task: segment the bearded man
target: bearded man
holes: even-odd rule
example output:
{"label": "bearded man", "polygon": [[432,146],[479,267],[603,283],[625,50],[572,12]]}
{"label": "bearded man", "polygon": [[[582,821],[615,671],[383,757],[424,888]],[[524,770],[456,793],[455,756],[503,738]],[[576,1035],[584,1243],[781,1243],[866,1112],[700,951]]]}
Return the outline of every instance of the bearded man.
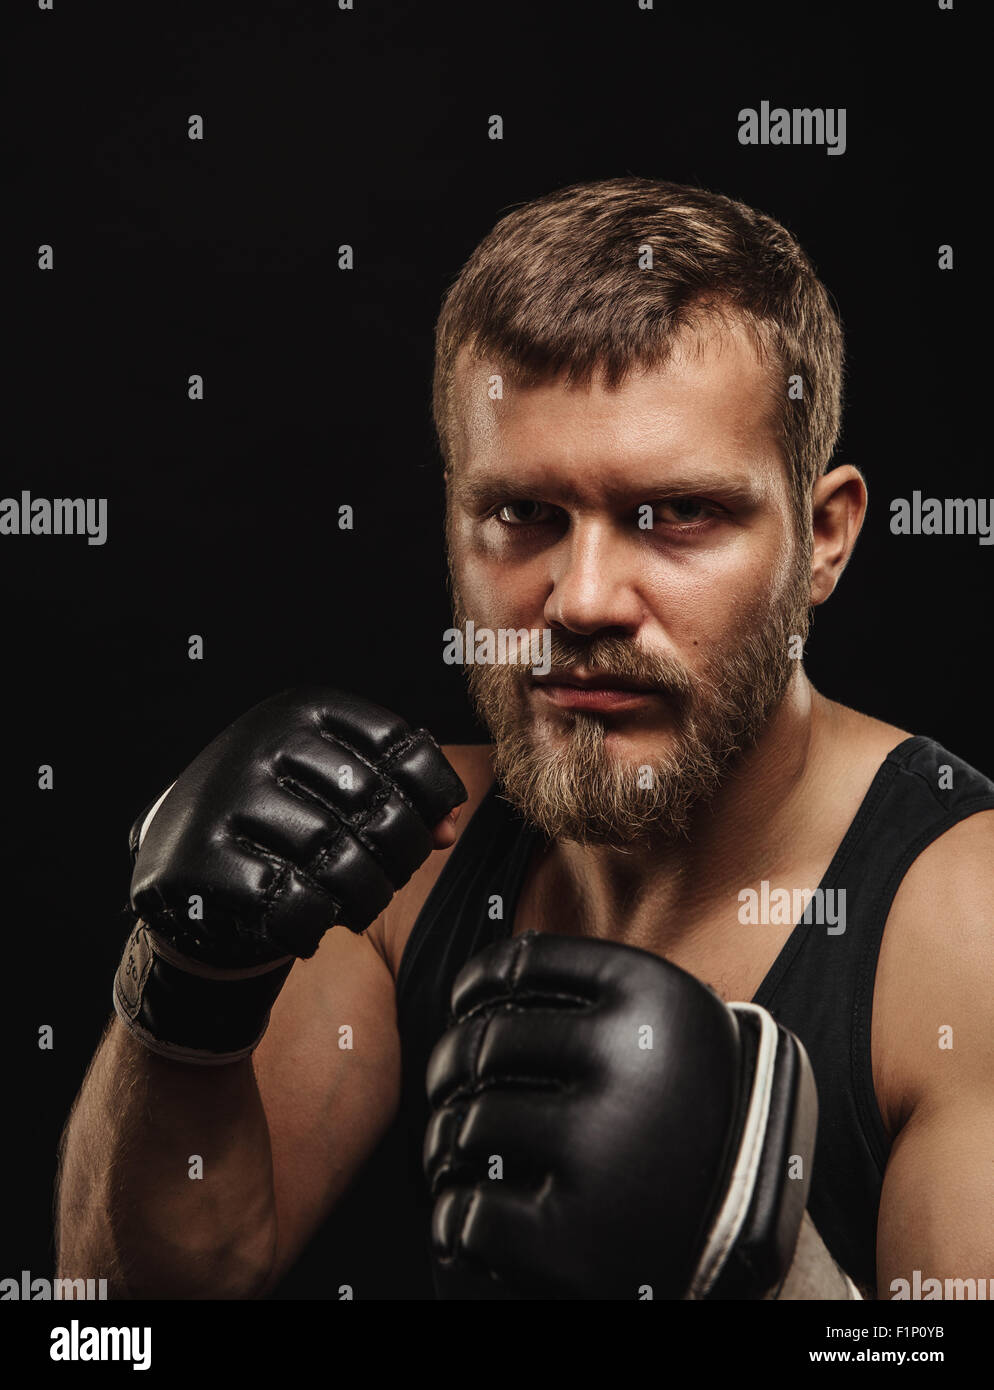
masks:
{"label": "bearded man", "polygon": [[[437,326],[434,411],[445,471],[448,562],[457,628],[545,635],[550,662],[469,663],[469,691],[492,743],[443,747],[367,701],[322,687],[277,695],[227,729],[135,823],[131,903],[137,918],[115,983],[115,1013],[67,1126],[60,1189],[60,1272],[106,1270],[120,1296],[257,1297],[287,1291],[303,1269],[312,1297],[835,1299],[903,1296],[917,1271],[940,1281],[984,1277],[994,1243],[994,1047],[986,983],[994,966],[994,784],[933,740],[849,709],[814,690],[802,665],[810,613],[834,592],[861,530],[868,492],[856,468],[831,465],[841,414],[844,341],[830,298],[797,242],[772,219],[718,194],[647,179],[623,178],[564,189],[511,211],[479,245],[446,296]],[[203,1182],[187,1181],[188,1152],[205,1155]]]}

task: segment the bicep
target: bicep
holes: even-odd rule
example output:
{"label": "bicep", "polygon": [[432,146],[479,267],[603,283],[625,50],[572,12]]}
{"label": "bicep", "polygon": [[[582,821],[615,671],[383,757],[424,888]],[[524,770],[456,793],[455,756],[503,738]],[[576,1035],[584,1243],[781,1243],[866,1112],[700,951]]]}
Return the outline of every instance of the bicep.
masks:
{"label": "bicep", "polygon": [[877,1259],[878,1299],[893,1297],[893,1280],[913,1281],[917,1269],[921,1279],[978,1279],[991,1277],[994,1254],[994,1086],[986,1085],[936,1103],[919,1106],[895,1139],[885,1174],[878,1221]]}
{"label": "bicep", "polygon": [[966,818],[933,842],[909,868],[892,906],[879,959],[872,1025],[875,1075],[894,1099],[890,1109],[897,1129],[884,1179],[878,1223],[877,1259],[878,1297],[889,1298],[893,1280],[919,1278],[962,1279],[990,1277],[994,1243],[994,1022],[989,985],[994,969],[994,935],[989,927],[994,911],[994,811],[984,811]]}
{"label": "bicep", "polygon": [[395,1114],[399,1102],[401,1069],[393,977],[371,940],[339,926],[329,930],[312,960],[296,963],[273,1009],[269,1026],[252,1060],[270,1132],[277,1225],[277,1253],[272,1283],[283,1276],[375,1148]]}

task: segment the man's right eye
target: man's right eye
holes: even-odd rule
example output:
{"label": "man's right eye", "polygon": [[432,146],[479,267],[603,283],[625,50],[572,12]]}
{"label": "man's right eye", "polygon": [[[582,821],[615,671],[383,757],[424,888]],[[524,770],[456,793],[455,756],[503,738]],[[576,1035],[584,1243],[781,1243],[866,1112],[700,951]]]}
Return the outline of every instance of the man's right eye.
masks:
{"label": "man's right eye", "polygon": [[502,522],[510,526],[520,526],[534,524],[547,520],[554,509],[546,504],[528,499],[519,499],[503,505],[493,514]]}

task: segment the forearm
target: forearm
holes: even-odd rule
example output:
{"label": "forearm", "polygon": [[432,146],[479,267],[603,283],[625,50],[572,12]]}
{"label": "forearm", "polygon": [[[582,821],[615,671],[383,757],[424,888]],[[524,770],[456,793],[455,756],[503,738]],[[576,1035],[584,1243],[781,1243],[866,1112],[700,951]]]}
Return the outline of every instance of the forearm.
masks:
{"label": "forearm", "polygon": [[836,1263],[821,1238],[809,1215],[805,1211],[792,1264],[780,1289],[769,1297],[781,1300],[829,1300],[842,1301],[862,1298],[854,1283]]}
{"label": "forearm", "polygon": [[225,1066],[203,1067],[167,1060],[148,1051],[114,1018],[91,1064],[64,1134],[57,1194],[57,1266],[60,1277],[107,1277],[112,1296],[126,1298],[243,1298],[255,1295],[267,1279],[276,1247],[271,1148],[266,1120],[250,1057]]}

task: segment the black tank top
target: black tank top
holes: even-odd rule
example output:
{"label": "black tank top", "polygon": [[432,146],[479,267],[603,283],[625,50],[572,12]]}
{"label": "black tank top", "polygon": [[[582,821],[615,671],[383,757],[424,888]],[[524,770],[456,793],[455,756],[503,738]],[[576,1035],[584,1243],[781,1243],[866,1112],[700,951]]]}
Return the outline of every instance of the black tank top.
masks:
{"label": "black tank top", "polygon": [[[994,783],[932,740],[921,736],[904,740],[882,763],[820,885],[824,891],[845,889],[845,931],[832,935],[807,912],[801,917],[753,998],[801,1039],[810,1057],[818,1089],[819,1118],[808,1210],[832,1256],[858,1284],[874,1289],[876,1222],[883,1175],[890,1147],[877,1105],[871,1071],[871,1012],[876,965],[887,914],[906,870],[927,845],[966,816],[994,807]],[[475,953],[512,932],[517,901],[533,851],[545,841],[491,787],[463,832],[411,930],[397,977],[397,1016],[402,1048],[403,1080],[399,1114],[361,1175],[274,1297],[338,1297],[343,1285],[356,1297],[433,1299],[434,1295],[427,1245],[431,1205],[420,1165],[428,1117],[424,1080],[429,1054],[448,1025],[451,987],[460,969]]]}

